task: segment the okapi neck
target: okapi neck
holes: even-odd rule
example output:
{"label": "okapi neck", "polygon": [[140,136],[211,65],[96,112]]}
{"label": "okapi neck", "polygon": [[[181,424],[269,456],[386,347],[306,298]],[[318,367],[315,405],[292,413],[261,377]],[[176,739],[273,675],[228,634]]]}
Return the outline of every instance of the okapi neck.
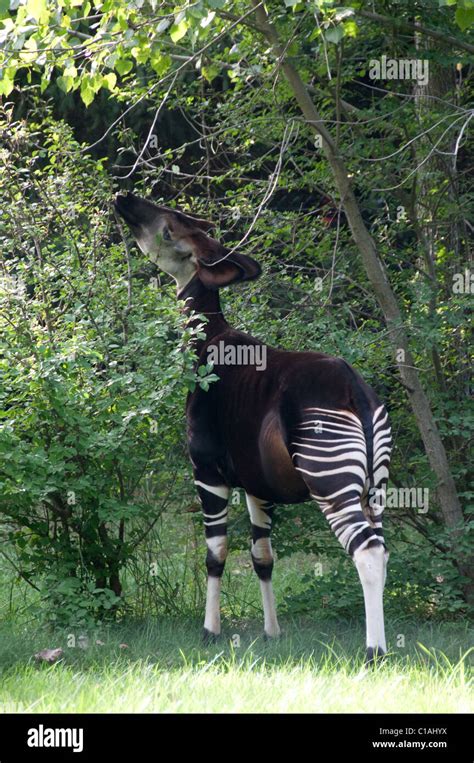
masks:
{"label": "okapi neck", "polygon": [[[184,312],[188,314],[191,312],[199,313],[207,318],[207,322],[204,329],[207,339],[217,335],[230,328],[224,317],[222,312],[218,290],[211,290],[205,287],[197,275],[178,293],[178,299],[186,302]],[[194,319],[190,319],[190,324],[194,324]]]}

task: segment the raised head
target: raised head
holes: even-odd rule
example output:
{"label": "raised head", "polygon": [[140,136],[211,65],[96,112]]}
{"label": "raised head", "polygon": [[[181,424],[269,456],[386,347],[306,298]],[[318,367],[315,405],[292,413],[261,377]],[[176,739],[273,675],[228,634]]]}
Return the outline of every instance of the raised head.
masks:
{"label": "raised head", "polygon": [[116,196],[114,204],[115,209],[128,225],[141,251],[162,270],[174,278],[180,293],[194,277],[198,277],[206,288],[214,290],[239,281],[252,280],[260,275],[261,269],[257,262],[248,256],[233,252],[229,255],[229,250],[207,234],[215,227],[211,222],[188,215],[181,212],[154,204],[131,193]]}

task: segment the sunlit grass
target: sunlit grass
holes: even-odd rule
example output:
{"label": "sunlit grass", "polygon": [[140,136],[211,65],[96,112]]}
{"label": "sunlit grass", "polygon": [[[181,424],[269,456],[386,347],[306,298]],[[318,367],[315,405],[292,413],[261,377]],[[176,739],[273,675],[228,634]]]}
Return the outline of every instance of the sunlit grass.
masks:
{"label": "sunlit grass", "polygon": [[[392,645],[392,654],[378,668],[366,670],[363,665],[363,634],[359,623],[335,624],[291,621],[284,623],[284,636],[277,642],[265,643],[254,623],[233,622],[219,643],[207,649],[200,644],[200,625],[195,621],[167,620],[159,624],[151,623],[125,627],[116,626],[89,634],[88,648],[71,647],[71,634],[8,628],[0,629],[0,709],[4,712],[372,712],[473,712],[474,706],[470,676],[470,656],[463,647],[469,637],[468,626],[449,624],[428,626],[414,623],[398,624],[392,635],[393,645],[402,633],[407,643],[403,649]],[[51,666],[35,664],[33,654],[41,648],[59,646],[65,650],[62,661]]]}

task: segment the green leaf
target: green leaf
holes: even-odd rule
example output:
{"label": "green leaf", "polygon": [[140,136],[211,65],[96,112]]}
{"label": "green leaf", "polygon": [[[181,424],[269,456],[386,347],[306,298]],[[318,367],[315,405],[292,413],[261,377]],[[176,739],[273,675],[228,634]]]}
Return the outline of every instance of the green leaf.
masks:
{"label": "green leaf", "polygon": [[328,29],[325,33],[325,39],[337,45],[344,36],[344,30],[342,26],[338,26]]}
{"label": "green leaf", "polygon": [[81,89],[88,90],[92,91],[95,95],[99,91],[104,84],[104,78],[101,74],[97,73],[93,74],[84,74],[82,80],[81,85]]}
{"label": "green leaf", "polygon": [[47,0],[28,0],[26,7],[27,14],[33,17],[38,21],[43,22],[47,21],[49,17],[49,13],[47,5]]}
{"label": "green leaf", "polygon": [[5,78],[1,80],[0,81],[0,95],[3,95],[8,96],[11,92],[13,89],[14,85],[14,81],[6,78]]}
{"label": "green leaf", "polygon": [[462,31],[467,30],[474,22],[474,9],[466,8],[462,8],[458,7],[455,14],[455,19],[457,24]]}
{"label": "green leaf", "polygon": [[66,76],[62,75],[64,76],[59,76],[56,80],[56,84],[59,88],[61,90],[66,93],[72,90],[74,82],[74,78],[70,76]]}
{"label": "green leaf", "polygon": [[76,78],[77,76],[77,71],[76,67],[72,64],[68,64],[70,65],[66,66],[63,72],[63,76],[65,77],[72,78]]}
{"label": "green leaf", "polygon": [[88,106],[91,104],[94,99],[95,95],[94,91],[86,84],[85,88],[81,86],[81,90],[80,92],[81,98],[85,105]]}
{"label": "green leaf", "polygon": [[25,41],[22,51],[20,53],[20,59],[28,63],[32,63],[35,59],[37,55],[37,42],[35,38],[31,37]]}
{"label": "green leaf", "polygon": [[124,75],[130,72],[133,68],[133,62],[129,59],[119,59],[115,64],[115,68],[119,73],[120,75]]}
{"label": "green leaf", "polygon": [[149,48],[142,45],[140,46],[134,46],[131,50],[132,55],[139,64],[143,64],[147,62],[149,58],[150,54]]}
{"label": "green leaf", "polygon": [[212,64],[208,66],[201,66],[201,72],[204,78],[210,83],[220,74],[220,68],[216,64]]}
{"label": "green leaf", "polygon": [[344,22],[343,27],[345,36],[350,37],[356,37],[358,32],[358,28],[356,23],[354,20],[350,20],[346,22]]}
{"label": "green leaf", "polygon": [[151,66],[156,73],[161,76],[168,70],[171,64],[171,57],[165,54],[154,53],[150,61]]}
{"label": "green leaf", "polygon": [[174,23],[170,30],[170,36],[173,42],[177,42],[184,37],[188,29],[188,23],[186,19],[182,19],[178,24]]}
{"label": "green leaf", "polygon": [[112,90],[115,88],[117,80],[115,73],[111,72],[103,76],[103,82],[106,87],[110,90]]}

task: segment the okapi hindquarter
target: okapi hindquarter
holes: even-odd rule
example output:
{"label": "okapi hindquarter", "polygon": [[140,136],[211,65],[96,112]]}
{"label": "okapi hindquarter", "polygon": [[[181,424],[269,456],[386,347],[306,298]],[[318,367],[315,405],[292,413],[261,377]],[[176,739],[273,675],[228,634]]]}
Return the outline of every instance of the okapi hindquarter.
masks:
{"label": "okapi hindquarter", "polygon": [[206,602],[205,637],[213,639],[220,633],[220,587],[227,554],[227,524],[229,491],[236,486],[245,490],[252,531],[251,555],[262,591],[265,634],[275,637],[280,633],[271,583],[273,559],[270,537],[274,504],[297,503],[314,498],[342,546],[353,558],[362,584],[365,602],[367,661],[386,651],[383,611],[383,596],[387,557],[382,528],[383,501],[391,449],[391,436],[387,412],[375,393],[348,362],[317,352],[297,352],[272,349],[253,337],[231,328],[220,311],[219,289],[236,281],[252,280],[260,275],[260,266],[252,258],[226,249],[207,235],[210,224],[129,194],[117,197],[116,208],[129,225],[141,250],[175,279],[191,324],[195,313],[205,316],[204,337],[195,341],[199,365],[208,364],[211,357],[218,379],[206,392],[198,387],[188,397],[186,411],[188,443],[196,487],[201,500],[207,547],[208,592]]}

